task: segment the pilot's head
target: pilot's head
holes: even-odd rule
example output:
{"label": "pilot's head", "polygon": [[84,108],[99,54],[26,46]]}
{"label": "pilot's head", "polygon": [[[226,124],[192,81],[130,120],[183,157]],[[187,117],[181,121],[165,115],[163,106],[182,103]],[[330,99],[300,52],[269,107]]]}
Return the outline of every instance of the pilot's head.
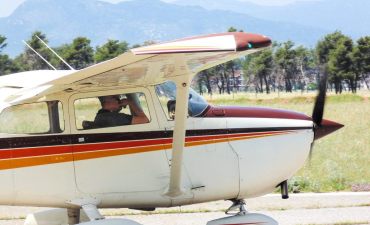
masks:
{"label": "pilot's head", "polygon": [[109,96],[104,96],[99,98],[99,99],[101,102],[102,108],[109,111],[113,112],[114,111],[119,111],[123,108],[122,107],[120,103],[120,99],[118,95],[111,95]]}

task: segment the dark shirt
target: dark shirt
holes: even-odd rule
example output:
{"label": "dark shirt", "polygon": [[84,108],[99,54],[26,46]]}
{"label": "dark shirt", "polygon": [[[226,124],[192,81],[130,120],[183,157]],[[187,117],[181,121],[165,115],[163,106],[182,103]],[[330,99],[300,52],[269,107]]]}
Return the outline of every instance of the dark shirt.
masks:
{"label": "dark shirt", "polygon": [[132,120],[132,115],[128,115],[123,113],[116,112],[112,112],[104,109],[100,109],[97,114],[94,121],[94,126],[98,128],[108,127],[112,127],[117,126],[127,125],[131,124]]}

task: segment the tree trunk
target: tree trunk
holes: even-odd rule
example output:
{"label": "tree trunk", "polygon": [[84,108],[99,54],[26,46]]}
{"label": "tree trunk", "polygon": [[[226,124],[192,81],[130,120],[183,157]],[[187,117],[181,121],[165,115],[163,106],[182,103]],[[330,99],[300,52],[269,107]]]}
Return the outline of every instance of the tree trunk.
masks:
{"label": "tree trunk", "polygon": [[269,94],[270,92],[270,90],[269,85],[267,79],[267,77],[264,73],[263,77],[265,82],[266,88],[266,93]]}
{"label": "tree trunk", "polygon": [[223,71],[225,72],[223,72],[226,83],[226,90],[228,94],[231,94],[230,81],[230,80],[229,76],[225,70]]}
{"label": "tree trunk", "polygon": [[275,92],[276,92],[276,84],[275,79],[274,81],[271,75],[269,77],[269,85],[270,83],[272,87],[272,91]]}
{"label": "tree trunk", "polygon": [[337,76],[336,78],[335,76],[334,80],[334,84],[335,92],[336,94],[341,93],[340,88],[340,82]]}
{"label": "tree trunk", "polygon": [[199,93],[201,95],[203,95],[202,86],[202,79],[198,79],[198,83]]}
{"label": "tree trunk", "polygon": [[292,84],[289,78],[286,78],[285,80],[286,86],[285,84],[286,88],[286,92],[292,92]]}
{"label": "tree trunk", "polygon": [[233,80],[233,91],[237,92],[238,90],[238,88],[235,75],[234,67],[231,67],[232,76]]}
{"label": "tree trunk", "polygon": [[351,93],[356,93],[356,89],[355,85],[356,87],[354,79],[349,79],[349,88],[350,90],[349,91],[353,92]]}
{"label": "tree trunk", "polygon": [[210,81],[210,78],[208,72],[206,72],[204,73],[205,77],[206,86],[208,94],[212,95],[212,89]]}
{"label": "tree trunk", "polygon": [[224,94],[225,90],[225,80],[222,74],[223,73],[220,73],[221,83],[221,93]]}
{"label": "tree trunk", "polygon": [[259,76],[260,86],[260,92],[263,93],[263,79],[262,75]]}
{"label": "tree trunk", "polygon": [[216,83],[218,88],[219,94],[222,94],[222,85],[220,80],[218,79],[220,78],[216,78]]}

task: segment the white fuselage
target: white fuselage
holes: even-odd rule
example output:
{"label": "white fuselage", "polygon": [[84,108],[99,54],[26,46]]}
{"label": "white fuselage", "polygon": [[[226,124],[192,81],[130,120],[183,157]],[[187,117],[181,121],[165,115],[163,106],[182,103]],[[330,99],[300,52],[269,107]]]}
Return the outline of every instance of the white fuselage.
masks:
{"label": "white fuselage", "polygon": [[[163,150],[93,159],[20,168],[0,171],[3,190],[0,194],[1,204],[20,205],[54,206],[65,207],[67,200],[85,198],[94,196],[101,201],[100,207],[130,207],[134,208],[163,207],[204,202],[222,199],[249,198],[271,192],[280,182],[288,179],[302,166],[308,155],[313,136],[312,130],[299,130],[292,133],[247,139],[237,140],[228,139],[218,143],[204,144],[186,148],[184,166],[185,175],[183,180],[184,188],[190,191],[188,196],[172,201],[163,195],[169,179],[169,160],[171,156],[171,150]],[[189,118],[188,125],[194,129],[205,127],[218,129],[222,126],[229,128],[238,128],[249,125],[254,128],[273,124],[277,126],[289,126],[293,123],[309,126],[309,121],[290,121],[282,119],[232,118]]]}
{"label": "white fuselage", "polygon": [[[86,201],[94,199],[98,202],[98,207],[117,207],[144,208],[165,207],[205,202],[224,199],[240,199],[258,196],[271,192],[280,183],[291,177],[304,163],[308,156],[313,138],[312,121],[296,119],[237,117],[188,117],[187,122],[187,136],[184,154],[182,184],[185,194],[173,200],[164,195],[169,181],[171,158],[171,137],[174,121],[167,120],[157,98],[147,99],[152,118],[149,124],[132,126],[123,132],[121,128],[79,131],[74,127],[73,100],[87,93],[69,95],[60,99],[66,107],[64,111],[66,126],[64,133],[56,135],[44,135],[39,139],[28,141],[38,135],[2,135],[0,141],[12,142],[9,149],[1,149],[4,157],[6,151],[13,156],[0,159],[0,178],[1,182],[0,205],[16,205],[70,207],[70,203],[77,200]],[[60,144],[36,146],[40,139]],[[154,97],[153,88],[136,90]],[[30,142],[35,146],[23,147],[24,142]]]}

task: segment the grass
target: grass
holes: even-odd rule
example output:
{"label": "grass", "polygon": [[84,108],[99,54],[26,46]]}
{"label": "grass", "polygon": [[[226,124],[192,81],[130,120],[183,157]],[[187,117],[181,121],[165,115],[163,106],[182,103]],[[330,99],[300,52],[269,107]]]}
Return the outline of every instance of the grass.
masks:
{"label": "grass", "polygon": [[[370,91],[363,91],[357,94],[348,94],[336,95],[333,93],[328,93],[327,102],[324,114],[324,118],[344,124],[345,127],[330,135],[315,142],[311,162],[306,164],[293,178],[290,183],[296,191],[313,192],[344,191],[350,191],[352,185],[359,184],[370,184]],[[271,95],[263,94],[239,93],[232,95],[220,95],[206,96],[207,101],[215,105],[228,105],[257,106],[279,108],[287,109],[302,112],[311,115],[315,98],[315,92],[301,94],[299,91],[298,93],[272,93]]]}

